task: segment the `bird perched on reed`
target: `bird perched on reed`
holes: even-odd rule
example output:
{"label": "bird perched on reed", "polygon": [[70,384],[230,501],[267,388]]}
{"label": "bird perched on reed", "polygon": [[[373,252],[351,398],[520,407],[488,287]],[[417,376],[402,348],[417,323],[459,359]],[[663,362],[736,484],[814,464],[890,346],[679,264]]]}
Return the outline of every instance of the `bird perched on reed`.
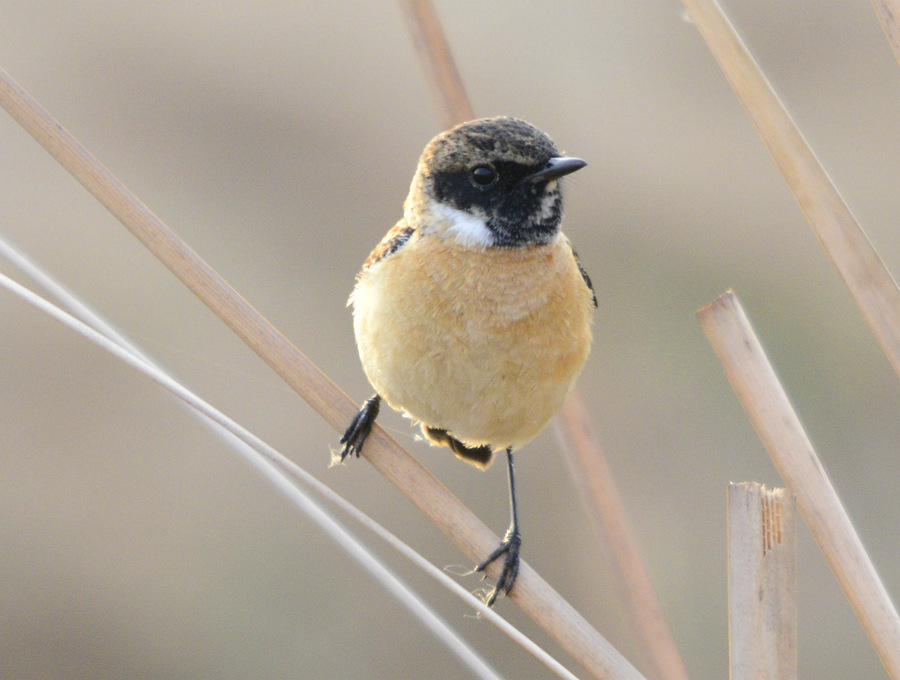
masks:
{"label": "bird perched on reed", "polygon": [[389,231],[364,262],[349,302],[353,307],[355,335],[363,368],[376,394],[365,403],[342,437],[341,459],[360,454],[383,401],[420,423],[425,437],[479,468],[488,468],[496,451],[506,450],[511,510],[511,524],[500,546],[474,568],[480,572],[503,556],[504,562],[498,581],[485,600],[492,606],[500,592],[510,593],[517,576],[521,541],[518,523],[513,453],[537,436],[560,408],[588,357],[592,337],[591,326],[596,300],[589,278],[561,229],[562,205],[560,178],[587,165],[582,159],[564,156],[545,133],[523,121],[503,116],[466,122],[431,139],[422,154],[405,203],[403,218]]}

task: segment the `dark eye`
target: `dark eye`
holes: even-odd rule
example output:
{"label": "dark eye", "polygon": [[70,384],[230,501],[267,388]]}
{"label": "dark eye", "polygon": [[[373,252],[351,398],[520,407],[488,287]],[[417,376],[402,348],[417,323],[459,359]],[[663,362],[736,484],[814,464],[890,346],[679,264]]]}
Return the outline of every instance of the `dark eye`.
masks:
{"label": "dark eye", "polygon": [[492,167],[485,165],[481,165],[474,168],[471,172],[471,179],[477,186],[486,187],[494,183],[497,178],[497,173]]}

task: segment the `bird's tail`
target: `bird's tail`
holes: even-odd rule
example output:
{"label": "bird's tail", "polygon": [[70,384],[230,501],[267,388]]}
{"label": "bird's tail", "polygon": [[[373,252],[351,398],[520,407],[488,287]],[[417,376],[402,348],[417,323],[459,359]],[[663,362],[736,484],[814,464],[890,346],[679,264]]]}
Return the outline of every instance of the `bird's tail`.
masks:
{"label": "bird's tail", "polygon": [[448,446],[457,457],[482,469],[489,467],[493,459],[493,451],[489,445],[479,446],[468,446],[450,435],[447,430],[422,425],[422,430],[426,438],[432,442],[439,445]]}

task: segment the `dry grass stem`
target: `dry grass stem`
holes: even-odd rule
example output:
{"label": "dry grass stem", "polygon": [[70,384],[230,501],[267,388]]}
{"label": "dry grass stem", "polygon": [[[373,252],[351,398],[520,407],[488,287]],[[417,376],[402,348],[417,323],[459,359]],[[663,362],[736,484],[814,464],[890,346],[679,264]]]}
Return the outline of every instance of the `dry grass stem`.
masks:
{"label": "dry grass stem", "polygon": [[900,0],[872,0],[872,3],[889,43],[898,62],[900,62]]}
{"label": "dry grass stem", "polygon": [[[188,410],[224,442],[263,474],[297,508],[311,517],[325,533],[341,546],[416,615],[477,674],[493,678],[475,652],[443,624],[419,598],[383,567],[382,563],[354,536],[333,520],[328,512],[321,509],[303,490],[311,491],[354,519],[449,590],[561,678],[577,680],[572,674],[542,649],[442,570],[436,567],[392,533],[308,472],[189,390],[153,362],[143,350],[122,336],[104,319],[8,243],[0,238],[0,252],[62,304],[58,307],[0,273],[0,286],[103,349],[127,365],[137,370],[182,401]],[[290,478],[298,484],[286,484],[285,476]]]}
{"label": "dry grass stem", "polygon": [[[644,567],[622,505],[579,391],[576,386],[557,421],[576,455],[568,455],[580,472],[575,477],[592,487],[583,497],[592,508],[596,524],[610,546],[614,564],[613,573],[624,610],[628,615],[633,636],[654,680],[686,680],[687,676],[655,591]],[[416,52],[425,74],[439,116],[445,128],[474,118],[475,113],[458,73],[444,33],[430,0],[400,0]]]}
{"label": "dry grass stem", "polygon": [[787,487],[796,497],[800,511],[891,678],[900,680],[900,618],[792,407],[737,297],[728,291],[698,313],[698,318],[740,401]]}
{"label": "dry grass stem", "polygon": [[[323,485],[257,437],[189,391],[122,338],[104,322],[88,311],[87,315],[101,327],[96,328],[66,312],[0,273],[0,286],[98,346],[125,364],[138,371],[182,401],[200,421],[221,437],[237,454],[243,458],[295,507],[302,512],[389,592],[465,665],[475,676],[484,680],[501,680],[498,676],[475,650],[452,630],[429,606],[398,578],[362,543],[307,494],[308,488],[323,492]],[[352,512],[357,510],[341,498],[340,508]],[[75,305],[81,313],[87,310],[79,301]]]}
{"label": "dry grass stem", "polygon": [[425,74],[425,79],[440,117],[443,129],[449,128],[459,123],[473,119],[475,115],[434,8],[430,0],[399,0],[399,4],[409,29],[414,47]]}
{"label": "dry grass stem", "polygon": [[557,420],[560,426],[557,430],[566,447],[574,478],[608,553],[614,583],[619,592],[620,600],[647,677],[656,680],[687,680],[687,673],[679,654],[654,588],[645,567],[627,519],[626,512],[594,427],[580,393],[572,392]]}
{"label": "dry grass stem", "polygon": [[756,63],[715,0],[682,0],[689,14],[726,76],[767,147],[823,247],[844,281],[895,371],[900,376],[900,291],[870,242]]}
{"label": "dry grass stem", "polygon": [[728,488],[728,572],[729,628],[731,680],[755,680],[760,679],[797,680],[797,648],[796,536],[793,497],[783,489],[768,489],[756,483],[731,483]]}
{"label": "dry grass stem", "polygon": [[[162,262],[330,424],[340,433],[356,411],[358,406],[203,261],[4,72],[0,70],[0,105],[144,244]],[[376,427],[366,445],[366,458],[401,491],[472,560],[480,559],[497,545],[499,539],[414,458],[380,427]],[[523,563],[512,597],[530,617],[596,678],[637,680],[641,675],[528,565]],[[489,576],[495,578],[500,565],[494,565]]]}

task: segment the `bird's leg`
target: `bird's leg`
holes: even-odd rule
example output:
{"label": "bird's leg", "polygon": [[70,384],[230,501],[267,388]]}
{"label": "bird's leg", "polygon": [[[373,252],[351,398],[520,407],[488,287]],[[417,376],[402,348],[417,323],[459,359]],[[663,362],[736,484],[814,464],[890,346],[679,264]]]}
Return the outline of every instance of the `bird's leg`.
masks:
{"label": "bird's leg", "polygon": [[501,591],[508,595],[512,588],[517,577],[519,566],[519,554],[522,540],[520,535],[518,523],[512,447],[506,449],[508,465],[508,474],[510,498],[511,522],[508,530],[500,546],[489,555],[486,559],[476,566],[475,571],[482,572],[492,563],[505,554],[502,571],[494,587],[485,598],[485,603],[489,607],[494,604]]}
{"label": "bird's leg", "polygon": [[346,430],[340,441],[343,446],[340,457],[341,463],[349,454],[359,457],[364,443],[372,428],[379,412],[381,397],[376,393],[364,403]]}

